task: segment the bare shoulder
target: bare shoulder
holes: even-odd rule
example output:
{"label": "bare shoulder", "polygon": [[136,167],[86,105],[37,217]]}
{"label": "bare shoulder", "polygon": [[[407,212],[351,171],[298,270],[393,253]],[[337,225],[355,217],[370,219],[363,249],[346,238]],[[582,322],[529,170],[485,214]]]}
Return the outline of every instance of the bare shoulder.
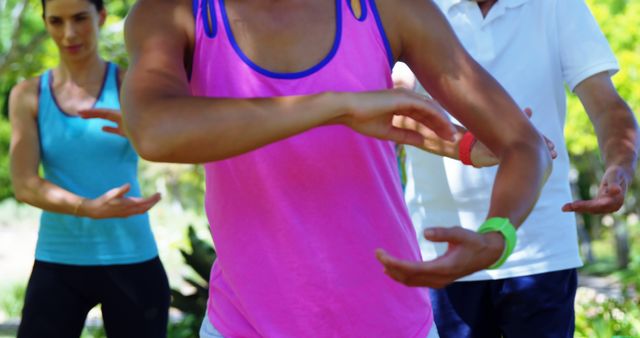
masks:
{"label": "bare shoulder", "polygon": [[137,27],[147,30],[153,29],[164,26],[181,27],[186,29],[193,26],[194,20],[194,15],[193,11],[194,1],[199,2],[199,0],[139,0],[133,7],[127,17],[127,26],[134,29]]}
{"label": "bare shoulder", "polygon": [[11,117],[22,117],[29,116],[36,117],[38,109],[38,102],[40,77],[37,77],[21,81],[12,88],[9,99],[9,110]]}
{"label": "bare shoulder", "polygon": [[404,53],[403,49],[408,45],[411,40],[421,39],[420,36],[437,34],[438,30],[442,28],[443,17],[437,5],[431,0],[374,0],[377,7],[394,55],[396,58],[401,59]]}

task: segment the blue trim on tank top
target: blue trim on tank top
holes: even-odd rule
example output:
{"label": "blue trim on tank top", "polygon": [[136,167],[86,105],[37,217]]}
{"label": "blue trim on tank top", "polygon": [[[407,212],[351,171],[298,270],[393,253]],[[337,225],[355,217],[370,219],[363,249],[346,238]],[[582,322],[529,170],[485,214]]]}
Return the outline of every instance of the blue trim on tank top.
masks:
{"label": "blue trim on tank top", "polygon": [[390,68],[393,68],[394,61],[392,52],[390,44],[381,19],[374,0],[369,0],[370,5],[372,13],[375,18],[377,26],[385,47],[387,56],[389,63]]}
{"label": "blue trim on tank top", "polygon": [[216,36],[218,27],[214,0],[202,0],[201,11],[201,15],[205,32],[208,38],[213,38]]}
{"label": "blue trim on tank top", "polygon": [[356,0],[360,2],[361,11],[361,15],[360,18],[357,17],[353,9],[352,4],[352,0],[344,0],[348,2],[347,3],[348,7],[351,12],[353,16],[357,20],[361,22],[363,22],[366,20],[368,12],[367,10],[366,1],[364,0]]}
{"label": "blue trim on tank top", "polygon": [[[51,96],[52,100],[57,108],[64,116],[72,118],[77,118],[80,116],[76,115],[70,114],[63,110],[59,104],[56,97],[52,87],[53,79],[53,71],[49,70],[48,88],[50,96]],[[110,69],[112,66],[111,62],[107,61],[104,73],[103,78],[102,84],[98,93],[95,100],[90,109],[93,109],[100,100],[102,96],[109,74]]]}
{"label": "blue trim on tank top", "polygon": [[197,12],[199,3],[197,2],[200,0],[192,0],[192,12],[194,20],[197,18]]}
{"label": "blue trim on tank top", "polygon": [[342,17],[341,0],[335,0],[336,12],[336,30],[334,39],[334,43],[331,50],[324,59],[314,66],[303,71],[290,73],[282,73],[270,71],[256,64],[245,55],[236,41],[230,26],[225,7],[224,0],[219,0],[220,11],[222,15],[222,19],[226,30],[229,41],[233,48],[244,63],[260,74],[270,77],[280,79],[297,79],[308,76],[320,70],[331,61],[337,52],[340,45],[342,32]]}
{"label": "blue trim on tank top", "polygon": [[40,75],[39,78],[38,83],[39,83],[38,87],[37,104],[37,126],[38,142],[40,149],[41,152],[43,148],[43,147],[41,131],[40,125],[41,113],[41,97],[44,85],[44,75]]}

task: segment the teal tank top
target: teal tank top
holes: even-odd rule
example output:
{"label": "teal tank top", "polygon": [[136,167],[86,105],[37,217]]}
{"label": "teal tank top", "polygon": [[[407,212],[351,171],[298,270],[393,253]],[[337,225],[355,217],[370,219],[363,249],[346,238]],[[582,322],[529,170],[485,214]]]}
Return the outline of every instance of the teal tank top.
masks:
{"label": "teal tank top", "polygon": [[[40,77],[38,120],[42,164],[45,179],[71,192],[89,199],[96,198],[111,189],[127,183],[131,183],[131,189],[127,196],[141,196],[137,178],[138,157],[127,138],[101,131],[102,127],[114,123],[101,119],[85,119],[65,113],[58,104],[52,90],[52,73],[50,69]],[[147,213],[126,218],[94,219],[44,211],[41,216],[35,259],[41,261],[77,265],[105,265],[137,263],[157,257],[157,249]],[[120,109],[119,101],[118,68],[109,62],[106,68],[102,87],[93,108]]]}

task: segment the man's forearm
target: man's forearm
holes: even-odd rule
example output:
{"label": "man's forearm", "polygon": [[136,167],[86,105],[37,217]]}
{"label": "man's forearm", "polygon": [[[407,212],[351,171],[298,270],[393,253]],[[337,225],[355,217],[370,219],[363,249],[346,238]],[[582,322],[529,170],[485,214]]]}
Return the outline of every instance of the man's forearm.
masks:
{"label": "man's forearm", "polygon": [[638,125],[633,113],[627,104],[620,100],[608,113],[597,114],[601,117],[594,122],[595,129],[601,149],[602,155],[606,168],[617,166],[623,169],[628,179],[632,178],[637,167],[638,153],[640,142]]}

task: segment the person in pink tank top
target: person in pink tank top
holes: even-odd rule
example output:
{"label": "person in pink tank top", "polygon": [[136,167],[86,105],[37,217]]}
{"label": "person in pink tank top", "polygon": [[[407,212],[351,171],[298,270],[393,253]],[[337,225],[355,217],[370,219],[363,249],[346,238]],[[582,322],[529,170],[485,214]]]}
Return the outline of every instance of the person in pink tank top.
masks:
{"label": "person in pink tank top", "polygon": [[[249,0],[139,0],[128,17],[125,32],[131,63],[123,87],[123,109],[130,138],[141,157],[155,162],[204,163],[206,171],[206,210],[218,256],[211,273],[209,302],[202,337],[436,337],[427,289],[402,286],[384,273],[388,262],[422,265],[415,235],[402,195],[393,144],[421,145],[426,137],[419,132],[426,127],[448,140],[455,132],[437,103],[408,90],[392,90],[391,65],[402,58],[441,104],[476,135],[501,161],[490,217],[502,216],[518,226],[530,211],[550,169],[550,157],[542,139],[502,88],[467,55],[437,8],[429,1],[367,0],[283,0],[279,1]],[[506,243],[499,231],[480,234],[469,231],[439,238],[452,243],[454,256],[433,272],[439,277],[432,285],[442,285],[492,264],[502,255]]]}

